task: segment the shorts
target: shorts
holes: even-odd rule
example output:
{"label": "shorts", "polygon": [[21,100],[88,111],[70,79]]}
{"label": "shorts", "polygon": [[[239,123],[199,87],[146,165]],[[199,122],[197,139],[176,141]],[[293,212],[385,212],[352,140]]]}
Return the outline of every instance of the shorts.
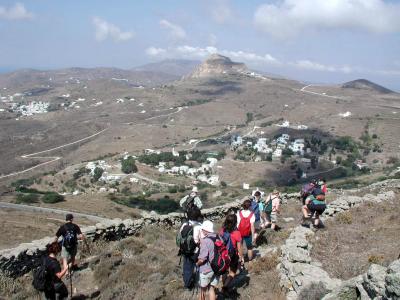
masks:
{"label": "shorts", "polygon": [[68,250],[63,246],[62,249],[61,253],[61,257],[66,259],[69,260],[73,258],[75,258],[75,257],[77,253],[77,244],[76,246]]}
{"label": "shorts", "polygon": [[326,204],[315,204],[312,200],[311,202],[307,204],[307,207],[313,215],[315,212],[319,215],[320,215],[324,212],[326,208]]}
{"label": "shorts", "polygon": [[247,250],[252,250],[253,248],[252,240],[252,236],[250,235],[251,236],[242,237],[242,238],[246,245]]}
{"label": "shorts", "polygon": [[272,223],[276,223],[277,221],[277,213],[275,212],[266,212],[266,216],[267,222]]}
{"label": "shorts", "polygon": [[210,273],[199,273],[199,283],[200,287],[204,288],[210,286],[217,287],[217,286],[219,282],[219,276],[215,276],[213,271],[208,272]]}

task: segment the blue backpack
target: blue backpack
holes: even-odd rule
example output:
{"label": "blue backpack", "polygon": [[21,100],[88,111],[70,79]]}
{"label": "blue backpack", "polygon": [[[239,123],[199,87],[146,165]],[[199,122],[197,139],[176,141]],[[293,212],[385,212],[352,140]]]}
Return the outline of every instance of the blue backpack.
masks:
{"label": "blue backpack", "polygon": [[236,251],[232,242],[231,238],[231,234],[229,232],[225,231],[223,231],[220,235],[221,240],[222,240],[226,247],[228,251],[231,256],[235,254],[236,252]]}
{"label": "blue backpack", "polygon": [[252,200],[250,209],[253,213],[254,212],[255,217],[255,221],[257,222],[260,221],[260,211],[258,202],[254,200]]}

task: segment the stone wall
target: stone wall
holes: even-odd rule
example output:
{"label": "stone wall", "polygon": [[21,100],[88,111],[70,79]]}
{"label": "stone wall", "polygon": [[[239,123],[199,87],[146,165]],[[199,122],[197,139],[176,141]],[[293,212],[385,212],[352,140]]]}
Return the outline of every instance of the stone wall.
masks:
{"label": "stone wall", "polygon": [[[341,299],[375,299],[373,290],[379,289],[379,295],[387,294],[400,295],[400,267],[400,263],[395,264],[396,272],[377,265],[372,265],[368,274],[343,283],[340,279],[331,278],[327,272],[322,269],[322,264],[316,261],[312,261],[310,254],[312,246],[308,238],[314,235],[314,231],[308,228],[297,226],[281,248],[281,261],[278,267],[280,272],[280,280],[282,288],[287,291],[287,300],[302,299],[301,292],[313,286],[322,285],[326,291],[331,292],[330,297],[326,296],[326,300]],[[351,191],[352,193],[365,192],[370,192],[363,196],[347,195],[340,195],[336,200],[329,203],[322,219],[332,218],[337,214],[348,210],[353,207],[366,202],[372,202],[379,203],[386,201],[395,199],[396,195],[393,189],[400,189],[400,180],[389,180],[380,183],[376,183],[366,188]],[[351,297],[338,297],[338,293],[343,293],[343,296],[347,290],[363,293],[367,296],[363,298]],[[386,275],[390,282],[388,287],[384,288]],[[381,298],[376,299],[400,299],[400,298]],[[367,286],[363,291],[360,287]],[[377,194],[371,194],[372,190]],[[379,284],[376,283],[379,278]]]}

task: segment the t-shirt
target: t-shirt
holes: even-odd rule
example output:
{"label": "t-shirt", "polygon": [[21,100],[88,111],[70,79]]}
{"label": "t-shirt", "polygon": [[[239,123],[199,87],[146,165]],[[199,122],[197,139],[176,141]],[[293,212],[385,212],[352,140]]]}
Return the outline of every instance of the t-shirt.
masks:
{"label": "t-shirt", "polygon": [[199,259],[203,261],[205,261],[205,263],[199,267],[199,271],[204,274],[207,273],[211,272],[212,270],[210,263],[214,258],[214,242],[208,237],[216,238],[216,234],[212,233],[209,233],[208,235],[200,240],[200,252],[198,258]]}
{"label": "t-shirt", "polygon": [[[243,217],[246,218],[250,215],[251,211],[249,210],[241,210]],[[241,220],[240,213],[239,211],[237,214],[237,224],[239,225]],[[254,212],[252,216],[250,219],[250,224],[255,223],[255,217]]]}
{"label": "t-shirt", "polygon": [[49,275],[49,278],[50,282],[55,283],[61,282],[61,279],[56,276],[57,273],[61,272],[61,268],[60,264],[57,259],[49,256],[48,255],[45,259],[45,263],[46,269]]}
{"label": "t-shirt", "polygon": [[[201,223],[195,221],[189,220],[189,224],[193,226],[193,238],[195,243],[198,244],[200,243],[201,233]],[[183,228],[187,223],[186,222],[181,226],[180,231],[181,233],[183,229]]]}
{"label": "t-shirt", "polygon": [[237,247],[237,243],[241,243],[242,239],[242,237],[239,231],[238,230],[234,230],[234,231],[230,233],[231,240],[233,245],[236,250],[238,250]]}
{"label": "t-shirt", "polygon": [[73,231],[76,236],[82,234],[81,230],[79,226],[73,223],[67,223],[63,225],[61,225],[56,234],[57,237],[63,236],[63,238],[66,234],[67,229]]}

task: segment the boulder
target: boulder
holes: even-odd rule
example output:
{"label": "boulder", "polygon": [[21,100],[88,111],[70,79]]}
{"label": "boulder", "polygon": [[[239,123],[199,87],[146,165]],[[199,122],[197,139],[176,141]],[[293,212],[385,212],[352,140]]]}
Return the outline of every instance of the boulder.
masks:
{"label": "boulder", "polygon": [[363,286],[366,291],[371,298],[375,298],[375,297],[384,295],[385,291],[385,286],[386,268],[382,266],[376,264],[372,264],[369,268],[366,274],[364,274],[363,279]]}

